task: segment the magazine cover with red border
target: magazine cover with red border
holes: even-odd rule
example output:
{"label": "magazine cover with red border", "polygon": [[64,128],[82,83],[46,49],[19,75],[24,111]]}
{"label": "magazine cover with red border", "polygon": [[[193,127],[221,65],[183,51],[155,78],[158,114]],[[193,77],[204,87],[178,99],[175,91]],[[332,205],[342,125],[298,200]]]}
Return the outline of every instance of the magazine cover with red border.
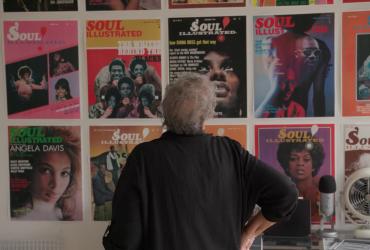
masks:
{"label": "magazine cover with red border", "polygon": [[93,219],[97,221],[111,220],[111,213],[113,194],[117,185],[119,177],[125,166],[127,158],[134,148],[137,145],[143,142],[152,140],[160,137],[162,133],[162,126],[92,126],[89,128],[90,134],[90,165],[92,192],[92,197]]}
{"label": "magazine cover with red border", "polygon": [[368,116],[370,113],[370,49],[369,45],[370,41],[370,26],[368,21],[370,16],[370,11],[359,11],[357,12],[344,12],[342,15],[342,91],[342,110],[343,116]]}
{"label": "magazine cover with red border", "polygon": [[80,128],[79,126],[31,126],[27,127],[15,126],[8,126],[8,141],[10,184],[10,211],[12,220],[32,221],[36,220],[41,221],[65,221],[82,220],[82,198]]}
{"label": "magazine cover with red border", "polygon": [[185,72],[196,72],[206,76],[216,87],[215,93],[217,98],[215,113],[215,117],[220,118],[227,118],[246,117],[247,113],[246,88],[246,16],[220,16],[218,17],[199,17],[177,18],[170,18],[168,27],[169,33],[169,83],[173,83],[179,76]]}
{"label": "magazine cover with red border", "polygon": [[317,13],[313,14],[277,15],[254,16],[254,102],[255,118],[304,117],[311,117],[334,116],[335,101],[334,74],[334,13]]}
{"label": "magazine cover with red border", "polygon": [[334,124],[295,124],[285,125],[255,125],[255,142],[256,156],[267,164],[290,177],[296,184],[300,194],[305,199],[310,200],[311,206],[311,222],[314,224],[319,224],[321,218],[319,208],[320,193],[318,188],[318,184],[321,176],[326,175],[330,175],[335,176],[334,155]]}
{"label": "magazine cover with red border", "polygon": [[141,20],[88,20],[86,23],[86,35],[88,86],[88,94],[89,118],[93,119],[108,118],[157,118],[159,113],[158,107],[162,97],[161,70],[161,54],[160,23],[160,19],[143,19]]}
{"label": "magazine cover with red border", "polygon": [[226,136],[239,142],[245,150],[247,147],[247,129],[246,125],[205,125],[205,129],[204,129],[206,133],[209,133],[215,136]]}
{"label": "magazine cover with red border", "polygon": [[78,32],[77,21],[4,21],[3,25],[4,29],[4,50],[7,98],[8,118],[13,119],[42,118],[62,119],[69,118],[78,119],[80,115],[79,65],[78,60]]}

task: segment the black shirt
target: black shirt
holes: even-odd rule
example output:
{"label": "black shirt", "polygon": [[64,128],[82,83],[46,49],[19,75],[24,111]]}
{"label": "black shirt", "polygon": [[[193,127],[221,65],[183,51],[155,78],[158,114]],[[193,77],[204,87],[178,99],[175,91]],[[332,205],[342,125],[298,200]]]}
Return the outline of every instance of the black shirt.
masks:
{"label": "black shirt", "polygon": [[250,216],[256,204],[261,207],[263,215],[270,221],[277,221],[290,215],[295,209],[297,198],[297,192],[295,186],[289,178],[261,162],[242,148],[239,143],[226,137],[217,137],[205,134],[188,136],[166,132],[158,139],[138,145],[130,155],[121,176],[114,195],[112,220],[109,234],[110,242],[116,249],[135,250],[239,250],[242,229]]}

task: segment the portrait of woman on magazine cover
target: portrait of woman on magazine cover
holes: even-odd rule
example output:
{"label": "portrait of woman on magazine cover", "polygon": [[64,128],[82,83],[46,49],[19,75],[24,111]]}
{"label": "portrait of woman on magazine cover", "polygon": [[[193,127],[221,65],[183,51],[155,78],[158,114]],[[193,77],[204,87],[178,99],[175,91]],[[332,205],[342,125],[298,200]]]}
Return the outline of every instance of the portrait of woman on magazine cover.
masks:
{"label": "portrait of woman on magazine cover", "polygon": [[283,142],[279,143],[277,151],[277,158],[285,173],[296,183],[299,193],[299,195],[306,199],[310,200],[312,221],[320,219],[319,212],[319,203],[320,193],[318,187],[320,177],[317,175],[323,163],[325,156],[324,148],[319,141],[311,141],[309,142]]}
{"label": "portrait of woman on magazine cover", "polygon": [[[42,127],[42,130],[46,137],[62,138],[61,144],[58,144],[60,150],[51,150],[34,152],[30,161],[31,165],[31,170],[17,176],[19,179],[24,178],[29,185],[18,192],[11,191],[11,213],[12,219],[19,220],[51,220],[55,221],[62,220],[82,220],[82,212],[80,172],[80,140],[74,133],[73,129],[62,127]],[[57,145],[50,145],[44,144],[39,148],[50,148]]]}

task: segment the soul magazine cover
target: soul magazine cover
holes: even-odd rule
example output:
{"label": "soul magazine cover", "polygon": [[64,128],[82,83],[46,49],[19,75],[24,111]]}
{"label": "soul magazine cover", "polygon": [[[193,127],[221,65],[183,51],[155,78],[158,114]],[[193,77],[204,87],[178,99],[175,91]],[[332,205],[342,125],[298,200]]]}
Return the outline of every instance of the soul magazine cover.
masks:
{"label": "soul magazine cover", "polygon": [[208,8],[213,7],[238,7],[245,6],[245,0],[169,0],[169,8],[200,8],[204,7]]}
{"label": "soul magazine cover", "polygon": [[370,16],[370,11],[358,11],[356,12],[344,12],[342,15],[342,24],[343,28],[342,39],[342,54],[343,58],[342,63],[342,93],[346,93],[342,95],[342,110],[343,116],[366,116],[370,114],[370,47],[368,46],[370,42],[370,25],[368,21]]}
{"label": "soul magazine cover", "polygon": [[[369,141],[370,135],[370,124],[344,124],[344,129],[344,184],[350,176],[355,172],[361,169],[370,167],[370,145]],[[360,200],[364,197],[356,195],[356,191],[363,191],[366,186],[368,182],[368,178],[361,178],[357,183],[353,185],[350,195],[354,195],[357,202],[353,203],[354,208],[360,213],[367,214],[367,205],[364,209],[362,201]],[[345,211],[345,224],[368,224],[368,222],[362,220],[355,215],[351,213],[345,205],[346,204],[342,204],[342,207]]]}
{"label": "soul magazine cover", "polygon": [[160,23],[160,19],[143,19],[141,20],[87,20],[86,26],[87,67],[88,77],[88,94],[89,118],[93,119],[104,118],[154,118],[159,116],[158,106],[162,97]]}
{"label": "soul magazine cover", "polygon": [[215,125],[211,124],[213,125],[205,125],[204,131],[207,133],[211,134],[214,136],[226,136],[240,143],[243,148],[246,149],[247,147],[247,136],[246,125],[233,125],[219,124]]}
{"label": "soul magazine cover", "polygon": [[316,5],[329,4],[333,4],[333,0],[252,0],[253,7],[254,6],[262,7],[265,6],[281,6],[300,5]]}
{"label": "soul magazine cover", "polygon": [[134,148],[134,147],[143,142],[152,140],[160,137],[162,133],[162,126],[146,126],[143,125],[139,126],[92,126],[89,128],[90,134],[90,166],[92,190],[92,204],[94,220],[99,221],[111,220],[111,209],[113,194],[117,185],[119,177],[125,166],[127,158]]}
{"label": "soul magazine cover", "polygon": [[3,33],[6,82],[7,103],[8,117],[12,119],[45,118],[59,119],[72,118],[76,119],[80,117],[79,67],[78,58],[78,34],[77,21],[25,21],[17,20],[15,21],[4,21],[3,25],[4,29]]}
{"label": "soul magazine cover", "polygon": [[334,124],[292,124],[288,125],[255,125],[255,142],[256,156],[267,164],[290,177],[296,183],[300,196],[311,201],[311,223],[318,224],[321,218],[319,211],[319,205],[320,195],[318,187],[320,177],[324,175],[330,175],[335,176],[334,155]]}
{"label": "soul magazine cover", "polygon": [[78,0],[3,0],[3,5],[5,13],[6,12],[34,12],[39,11],[37,12],[44,11],[77,11],[78,5]]}
{"label": "soul magazine cover", "polygon": [[318,13],[314,14],[278,15],[254,16],[254,103],[255,117],[259,118],[302,117],[321,117],[334,115],[334,69],[333,64],[335,55],[334,50],[334,13]]}
{"label": "soul magazine cover", "polygon": [[67,221],[82,220],[82,199],[80,131],[80,126],[32,126],[28,127],[14,126],[8,126],[10,189],[10,211],[12,220],[24,220],[31,221],[36,220]]}
{"label": "soul magazine cover", "polygon": [[112,11],[133,10],[154,10],[161,9],[161,0],[86,0],[86,10],[91,11]]}
{"label": "soul magazine cover", "polygon": [[169,82],[171,83],[179,77],[184,72],[197,72],[206,76],[216,85],[216,92],[217,102],[215,110],[215,117],[226,117],[230,118],[241,117],[246,117],[246,16],[220,16],[218,17],[199,17],[177,18],[169,18]]}

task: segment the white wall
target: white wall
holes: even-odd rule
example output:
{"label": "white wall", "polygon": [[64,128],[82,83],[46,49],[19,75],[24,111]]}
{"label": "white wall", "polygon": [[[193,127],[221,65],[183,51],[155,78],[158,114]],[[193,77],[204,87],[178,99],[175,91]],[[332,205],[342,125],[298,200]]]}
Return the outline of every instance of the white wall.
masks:
{"label": "white wall", "polygon": [[[243,15],[247,15],[247,82],[248,118],[238,119],[224,119],[212,120],[209,124],[247,124],[247,146],[250,151],[254,153],[254,124],[304,123],[335,123],[335,154],[336,178],[339,192],[343,189],[343,134],[342,129],[344,124],[353,122],[370,123],[370,117],[352,118],[342,118],[341,113],[341,16],[342,11],[363,10],[370,10],[370,3],[344,4],[336,0],[333,5],[309,6],[270,7],[256,8],[251,6],[251,2],[247,1],[247,7],[200,9],[187,9],[169,10],[167,0],[162,0],[162,10],[150,11],[85,12],[85,0],[79,0],[79,12],[29,13],[2,13],[2,1],[0,9],[0,39],[1,54],[0,61],[0,80],[3,87],[0,96],[1,101],[0,110],[0,157],[1,161],[0,174],[0,240],[9,239],[38,239],[59,238],[63,239],[66,249],[102,249],[101,238],[107,224],[106,222],[93,222],[90,195],[91,194],[89,161],[88,126],[102,124],[107,125],[124,124],[160,124],[160,120],[89,120],[87,114],[87,76],[84,31],[85,20],[92,19],[139,19],[154,18],[161,19],[162,56],[162,68],[163,82],[167,83],[167,51],[168,45],[167,18],[172,17]],[[334,66],[335,72],[335,117],[326,118],[282,119],[253,119],[253,42],[252,33],[253,29],[252,16],[266,14],[314,13],[317,12],[335,12],[335,62]],[[67,20],[79,20],[80,91],[81,95],[81,120],[11,120],[7,119],[6,93],[2,21],[16,19]],[[80,125],[82,129],[82,152],[83,186],[84,217],[82,222],[28,222],[20,221],[14,222],[10,221],[9,200],[9,177],[7,139],[7,125]],[[337,191],[337,228],[354,228],[344,225],[339,203],[341,194]]]}

